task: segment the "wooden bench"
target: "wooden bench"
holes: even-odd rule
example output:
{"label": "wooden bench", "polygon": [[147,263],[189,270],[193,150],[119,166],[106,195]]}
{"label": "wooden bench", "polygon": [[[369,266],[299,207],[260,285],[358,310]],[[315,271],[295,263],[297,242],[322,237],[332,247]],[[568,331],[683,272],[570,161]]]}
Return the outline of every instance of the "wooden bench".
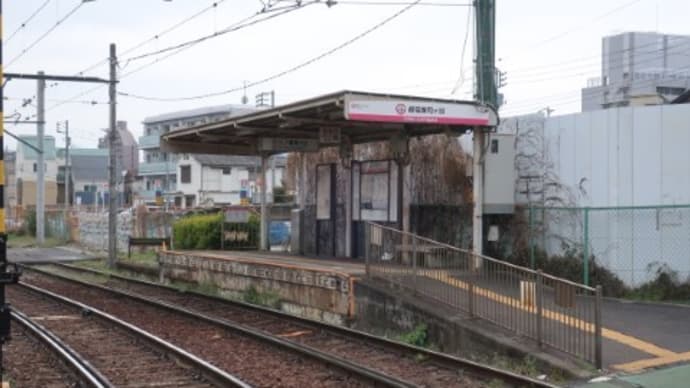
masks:
{"label": "wooden bench", "polygon": [[164,244],[169,247],[170,243],[170,237],[160,238],[134,238],[130,236],[128,240],[128,258],[131,258],[131,252],[132,246],[160,246]]}

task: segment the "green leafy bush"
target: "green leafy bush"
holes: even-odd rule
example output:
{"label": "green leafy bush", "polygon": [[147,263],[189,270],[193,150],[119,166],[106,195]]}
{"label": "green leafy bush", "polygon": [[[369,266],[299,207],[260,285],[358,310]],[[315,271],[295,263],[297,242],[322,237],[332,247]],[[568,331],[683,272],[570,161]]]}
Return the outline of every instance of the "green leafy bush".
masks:
{"label": "green leafy bush", "polygon": [[648,266],[649,272],[654,271],[656,275],[655,279],[640,286],[629,293],[628,297],[634,299],[639,299],[655,301],[669,301],[690,302],[690,281],[681,282],[677,272],[672,270],[667,264],[653,263]]}
{"label": "green leafy bush", "polygon": [[[223,217],[222,213],[214,213],[210,214],[196,214],[187,216],[176,221],[173,226],[173,233],[175,248],[180,249],[199,249],[216,250],[221,249],[221,236]],[[259,239],[260,227],[260,221],[257,215],[251,214],[249,218],[249,222],[245,224],[226,224],[225,230],[226,240],[224,245],[225,249],[236,249],[257,248]]]}
{"label": "green leafy bush", "polygon": [[399,338],[400,341],[408,344],[420,347],[426,347],[428,344],[428,328],[425,323],[421,323],[416,326],[412,331],[402,334]]}
{"label": "green leafy bush", "polygon": [[[535,262],[535,269],[541,269],[544,273],[562,278],[579,283],[583,283],[583,269],[582,253],[572,249],[567,250],[561,255],[548,256],[543,250],[536,249],[534,254]],[[589,259],[589,277],[590,285],[601,285],[604,296],[623,297],[628,293],[629,289],[620,278],[603,266],[597,263],[596,258],[592,256]],[[529,268],[531,267],[529,249],[523,249],[508,257],[507,261],[514,264]]]}
{"label": "green leafy bush", "polygon": [[175,222],[173,226],[173,235],[175,248],[180,249],[220,249],[221,245],[221,231],[222,213],[214,214],[200,214],[187,216]]}
{"label": "green leafy bush", "polygon": [[29,235],[35,237],[36,235],[36,227],[37,223],[36,210],[34,209],[30,209],[25,215],[24,226],[25,224],[26,231]]}

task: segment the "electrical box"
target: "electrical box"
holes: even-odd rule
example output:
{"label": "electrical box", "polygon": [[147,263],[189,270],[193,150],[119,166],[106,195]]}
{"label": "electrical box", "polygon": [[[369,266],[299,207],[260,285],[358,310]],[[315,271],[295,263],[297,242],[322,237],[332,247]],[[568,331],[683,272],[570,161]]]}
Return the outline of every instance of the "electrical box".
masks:
{"label": "electrical box", "polygon": [[515,183],[516,179],[515,162],[515,134],[490,133],[487,137],[487,143],[485,151],[484,198],[484,214],[513,214],[515,206]]}

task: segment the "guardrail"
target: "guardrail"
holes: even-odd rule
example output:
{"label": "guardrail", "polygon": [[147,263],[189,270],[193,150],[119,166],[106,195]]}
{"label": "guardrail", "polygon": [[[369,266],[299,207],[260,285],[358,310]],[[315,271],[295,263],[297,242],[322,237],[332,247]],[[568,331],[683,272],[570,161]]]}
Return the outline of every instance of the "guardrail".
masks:
{"label": "guardrail", "polygon": [[536,340],[539,346],[547,345],[590,362],[598,368],[602,366],[601,288],[585,286],[563,279],[481,255],[409,233],[369,222],[365,228],[366,270],[367,276],[380,278],[466,312],[471,316],[487,320],[521,335]]}

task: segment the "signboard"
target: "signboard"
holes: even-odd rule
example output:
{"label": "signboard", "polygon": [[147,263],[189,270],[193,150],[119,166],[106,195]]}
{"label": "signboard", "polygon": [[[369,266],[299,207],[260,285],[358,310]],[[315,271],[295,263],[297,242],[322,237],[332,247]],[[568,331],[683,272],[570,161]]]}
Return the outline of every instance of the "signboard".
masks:
{"label": "signboard", "polygon": [[313,152],[318,151],[319,147],[318,141],[315,139],[293,138],[261,138],[258,145],[259,151],[291,152]]}
{"label": "signboard", "polygon": [[334,127],[320,127],[319,130],[319,142],[322,144],[340,144],[341,138],[341,132],[340,128]]}
{"label": "signboard", "polygon": [[232,207],[225,209],[224,213],[225,223],[248,223],[250,214],[248,209],[244,207]]}
{"label": "signboard", "polygon": [[491,113],[489,109],[471,104],[437,102],[433,101],[400,99],[367,99],[348,96],[345,109],[345,119],[355,121],[365,121],[399,123],[423,123],[457,125],[490,125]]}

